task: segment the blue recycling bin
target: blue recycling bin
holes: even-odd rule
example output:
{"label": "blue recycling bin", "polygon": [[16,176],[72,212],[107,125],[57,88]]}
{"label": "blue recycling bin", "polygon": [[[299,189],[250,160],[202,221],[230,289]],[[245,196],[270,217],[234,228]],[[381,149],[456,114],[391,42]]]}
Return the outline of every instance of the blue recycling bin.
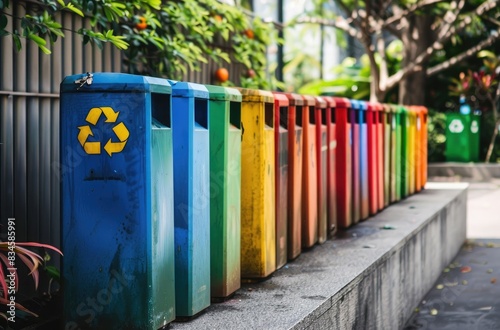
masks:
{"label": "blue recycling bin", "polygon": [[173,178],[171,112],[171,87],[167,80],[133,75],[113,73],[96,73],[92,77],[85,75],[67,76],[61,84],[60,123],[61,202],[62,249],[65,254],[62,266],[62,276],[64,289],[63,320],[65,329],[91,329],[160,328],[175,318],[174,273]]}
{"label": "blue recycling bin", "polygon": [[369,216],[369,201],[368,178],[368,141],[367,118],[367,103],[364,101],[358,101],[360,110],[358,113],[358,118],[360,127],[359,132],[360,130],[360,184],[361,200],[360,207],[361,205],[360,215],[361,219],[367,219]]}
{"label": "blue recycling bin", "polygon": [[192,317],[210,305],[210,160],[208,92],[207,88],[203,85],[186,82],[180,82],[170,81],[172,88],[172,117],[174,168],[174,215],[175,237],[175,275],[176,317]]}
{"label": "blue recycling bin", "polygon": [[352,182],[352,223],[354,224],[358,223],[361,218],[361,183],[360,178],[361,178],[360,155],[360,123],[359,121],[361,109],[361,103],[357,100],[351,100],[350,122],[351,122],[351,152]]}

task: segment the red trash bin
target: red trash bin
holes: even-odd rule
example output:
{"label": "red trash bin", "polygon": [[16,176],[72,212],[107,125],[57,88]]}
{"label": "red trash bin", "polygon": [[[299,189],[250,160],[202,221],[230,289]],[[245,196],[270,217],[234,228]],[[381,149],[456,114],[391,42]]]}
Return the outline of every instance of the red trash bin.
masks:
{"label": "red trash bin", "polygon": [[327,229],[327,169],[327,157],[328,153],[327,136],[326,113],[327,102],[321,97],[315,97],[316,102],[315,109],[316,135],[316,143],[317,185],[318,225],[318,243],[324,243],[327,239],[328,234]]}
{"label": "red trash bin", "polygon": [[326,113],[327,137],[327,144],[328,148],[327,155],[327,177],[326,181],[327,185],[327,208],[328,230],[328,235],[334,235],[337,229],[337,200],[336,192],[337,194],[336,181],[336,149],[337,145],[336,130],[336,117],[335,113],[336,109],[336,103],[334,97],[324,96],[323,98],[327,102]]}
{"label": "red trash bin", "polygon": [[292,93],[282,93],[287,97],[289,102],[288,111],[288,202],[288,223],[287,248],[288,260],[292,260],[300,255],[302,246],[302,173],[303,157],[302,153],[303,147],[303,138],[302,117],[304,101],[301,95]]}
{"label": "red trash bin", "polygon": [[378,210],[384,209],[384,154],[384,109],[382,104],[376,102],[376,107],[378,108],[377,121],[376,123],[377,127],[377,188],[378,206]]}
{"label": "red trash bin", "polygon": [[288,114],[289,100],[285,95],[277,93],[273,93],[274,98],[275,116],[275,186],[276,206],[275,210],[276,218],[276,270],[285,265],[287,261],[287,236],[288,184]]}
{"label": "red trash bin", "polygon": [[336,105],[335,111],[336,131],[337,146],[336,149],[336,175],[335,175],[337,187],[337,222],[340,228],[348,228],[352,223],[352,197],[351,188],[352,184],[351,165],[351,126],[349,113],[351,105],[348,98],[333,97]]}
{"label": "red trash bin", "polygon": [[313,246],[318,241],[318,234],[317,181],[316,146],[315,106],[316,102],[314,96],[302,95],[304,100],[303,119],[303,174],[302,205],[302,246],[308,248]]}

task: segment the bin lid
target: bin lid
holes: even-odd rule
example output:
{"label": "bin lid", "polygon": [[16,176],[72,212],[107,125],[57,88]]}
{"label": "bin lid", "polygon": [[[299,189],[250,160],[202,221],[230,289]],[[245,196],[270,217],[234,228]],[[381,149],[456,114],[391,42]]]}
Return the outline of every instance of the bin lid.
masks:
{"label": "bin lid", "polygon": [[418,114],[424,115],[428,113],[428,109],[424,106],[420,105],[414,105],[416,106],[411,106],[413,107],[415,111],[417,111]]}
{"label": "bin lid", "polygon": [[390,113],[391,111],[391,106],[388,104],[384,103],[382,104],[383,108],[383,111],[386,113]]}
{"label": "bin lid", "polygon": [[358,100],[359,104],[359,110],[363,111],[367,111],[368,107],[368,102],[363,100]]}
{"label": "bin lid", "polygon": [[241,94],[237,89],[233,88],[219,86],[213,85],[205,85],[209,93],[209,99],[211,100],[230,101],[237,102],[241,102],[242,99]]}
{"label": "bin lid", "polygon": [[[172,88],[168,80],[160,78],[121,73],[87,73],[83,74],[78,74],[65,77],[61,83],[60,89],[61,93],[66,92],[150,92],[168,94],[172,94]],[[81,83],[86,77],[90,77],[90,84],[86,83]]]}
{"label": "bin lid", "polygon": [[359,100],[352,99],[350,100],[351,106],[351,108],[357,110],[361,110],[361,104]]}
{"label": "bin lid", "polygon": [[396,114],[400,113],[400,111],[398,105],[394,104],[388,104],[390,108],[391,112],[396,113]]}
{"label": "bin lid", "polygon": [[323,97],[319,96],[316,96],[314,97],[316,102],[316,107],[323,109],[327,107],[327,103],[325,99]]}
{"label": "bin lid", "polygon": [[206,87],[203,85],[195,83],[179,81],[169,80],[172,87],[172,96],[175,97],[196,98],[209,99],[209,93]]}
{"label": "bin lid", "polygon": [[397,112],[406,114],[408,113],[408,109],[405,106],[401,105],[397,105],[399,111]]}
{"label": "bin lid", "polygon": [[274,92],[273,91],[274,102],[276,106],[282,107],[289,106],[289,100],[287,96],[286,95]]}
{"label": "bin lid", "polygon": [[367,102],[367,110],[370,111],[383,111],[383,107],[380,103],[376,102]]}
{"label": "bin lid", "polygon": [[327,106],[330,107],[335,108],[336,106],[336,102],[334,97],[328,96],[322,96],[323,99],[327,102]]}
{"label": "bin lid", "polygon": [[[282,93],[287,97],[289,101],[289,105],[294,106],[302,106],[304,105],[304,101],[300,94],[292,93]],[[279,94],[279,92],[276,92],[276,94]]]}
{"label": "bin lid", "polygon": [[301,95],[304,101],[304,105],[311,106],[315,106],[316,102],[315,98],[313,96],[307,95]]}
{"label": "bin lid", "polygon": [[335,101],[337,109],[338,108],[342,108],[340,107],[349,108],[351,105],[350,100],[346,98],[338,97],[332,97]]}
{"label": "bin lid", "polygon": [[274,98],[272,93],[268,91],[261,90],[255,89],[249,89],[245,88],[237,87],[242,96],[242,101],[264,102],[267,103],[274,103]]}

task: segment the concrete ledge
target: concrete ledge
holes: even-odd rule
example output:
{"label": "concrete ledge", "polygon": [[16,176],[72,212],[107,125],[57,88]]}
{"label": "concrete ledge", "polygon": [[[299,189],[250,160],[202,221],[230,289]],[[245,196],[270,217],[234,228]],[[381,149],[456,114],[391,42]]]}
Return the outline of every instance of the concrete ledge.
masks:
{"label": "concrete ledge", "polygon": [[457,253],[466,237],[466,226],[467,184],[436,183],[427,185],[425,190],[385,209],[374,217],[340,233],[338,237],[301,254],[295,261],[289,263],[264,282],[244,285],[231,299],[223,303],[213,304],[198,317],[185,323],[172,322],[171,329],[376,329],[395,329],[402,328],[421,299],[431,287],[443,269]]}
{"label": "concrete ledge", "polygon": [[447,162],[445,163],[432,163],[428,164],[428,173],[429,181],[450,181],[454,179],[454,181],[481,182],[490,182],[496,179],[500,180],[500,164],[480,163],[469,163]]}

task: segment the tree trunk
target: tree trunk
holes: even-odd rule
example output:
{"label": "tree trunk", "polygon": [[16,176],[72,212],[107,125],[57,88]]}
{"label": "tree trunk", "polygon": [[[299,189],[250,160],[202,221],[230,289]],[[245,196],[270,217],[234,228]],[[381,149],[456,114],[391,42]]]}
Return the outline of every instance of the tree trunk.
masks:
{"label": "tree trunk", "polygon": [[[402,67],[406,67],[416,59],[416,57],[426,50],[433,42],[433,33],[431,30],[431,25],[434,19],[430,16],[415,15],[407,18],[408,22],[407,27],[402,34],[402,38],[404,53]],[[399,104],[416,105],[424,104],[425,99],[426,73],[423,69],[404,77],[399,84]]]}

